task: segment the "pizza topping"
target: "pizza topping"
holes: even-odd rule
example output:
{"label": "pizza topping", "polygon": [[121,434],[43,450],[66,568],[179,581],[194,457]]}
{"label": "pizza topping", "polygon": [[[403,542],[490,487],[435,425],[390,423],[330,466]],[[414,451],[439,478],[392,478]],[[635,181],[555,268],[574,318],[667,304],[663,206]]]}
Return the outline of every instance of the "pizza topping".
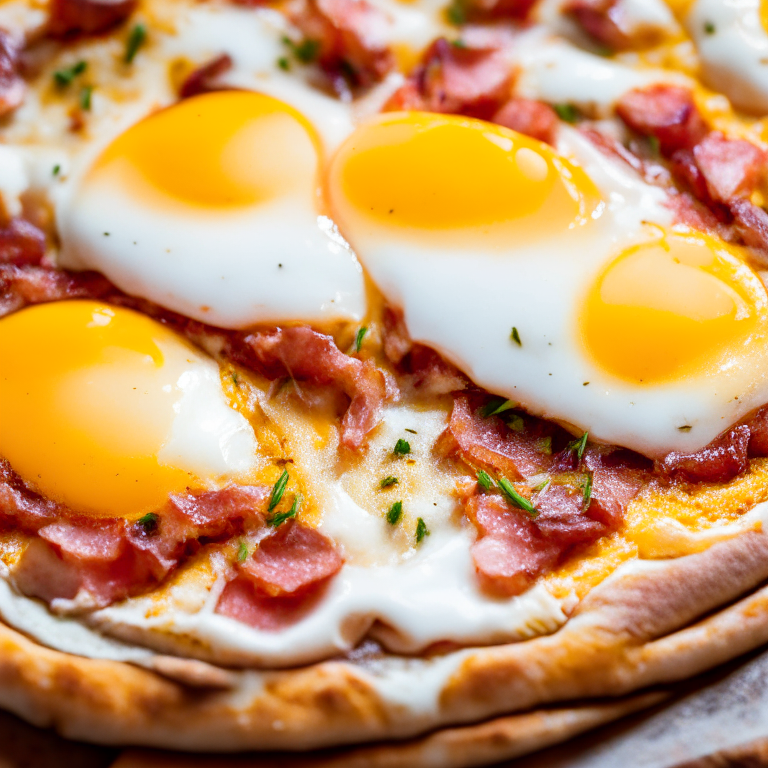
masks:
{"label": "pizza topping", "polygon": [[104,32],[124,22],[133,12],[137,5],[136,0],[52,0],[50,6],[49,33],[55,37],[67,36],[78,33],[89,34],[96,34]]}
{"label": "pizza topping", "polygon": [[395,501],[391,506],[387,513],[386,518],[388,523],[393,526],[397,524],[400,520],[402,516],[402,501]]}
{"label": "pizza topping", "polygon": [[124,60],[126,64],[132,64],[139,50],[146,42],[147,34],[147,27],[143,24],[136,24],[132,29],[127,40]]}
{"label": "pizza topping", "polygon": [[228,72],[232,67],[233,63],[230,55],[224,54],[217,57],[193,71],[184,81],[179,90],[180,98],[186,98],[220,89],[221,86],[217,85],[217,79]]}
{"label": "pizza topping", "polygon": [[317,61],[335,82],[340,79],[336,90],[344,91],[346,81],[353,85],[366,87],[382,79],[394,66],[394,57],[382,36],[382,31],[389,27],[389,20],[380,10],[364,0],[298,0],[290,9],[289,16],[309,41],[317,44]]}
{"label": "pizza topping", "polygon": [[551,145],[555,143],[558,116],[554,109],[548,105],[534,100],[518,98],[513,98],[504,103],[491,117],[491,121],[508,128],[532,137]]}
{"label": "pizza topping", "polygon": [[45,255],[46,245],[46,236],[39,228],[22,218],[13,218],[6,224],[0,227],[0,265],[8,264],[17,266],[28,265],[39,265]]}
{"label": "pizza topping", "polygon": [[0,27],[0,116],[9,113],[15,109],[23,102],[26,90],[26,85],[20,73],[20,59],[21,49],[14,35]]}
{"label": "pizza topping", "polygon": [[342,444],[354,450],[359,450],[363,445],[367,435],[380,421],[384,401],[388,398],[387,381],[383,373],[370,361],[363,361],[340,352],[332,337],[321,334],[307,327],[292,327],[256,333],[245,337],[243,348],[231,349],[231,355],[238,361],[261,372],[271,379],[287,376],[321,385],[333,384],[350,397],[350,404],[342,420]]}
{"label": "pizza topping", "polygon": [[621,50],[631,46],[631,39],[623,23],[622,15],[619,0],[569,0],[563,7],[563,12],[573,17],[586,33],[597,42],[612,50]]}
{"label": "pizza topping", "polygon": [[500,19],[507,18],[522,21],[526,19],[536,0],[465,0],[465,2],[460,2],[458,6],[461,10],[461,17],[459,23],[463,23],[466,18],[477,19]]}

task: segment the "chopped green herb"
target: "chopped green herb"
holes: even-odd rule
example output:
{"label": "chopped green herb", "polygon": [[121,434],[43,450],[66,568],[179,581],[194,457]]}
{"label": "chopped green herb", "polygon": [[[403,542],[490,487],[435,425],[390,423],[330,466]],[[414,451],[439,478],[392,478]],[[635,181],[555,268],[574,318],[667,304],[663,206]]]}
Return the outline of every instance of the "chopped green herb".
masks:
{"label": "chopped green herb", "polygon": [[510,414],[505,417],[505,422],[509,428],[516,432],[523,432],[525,428],[525,423],[523,419],[520,415],[516,414]]}
{"label": "chopped green herb", "polygon": [[272,490],[268,507],[268,511],[270,512],[275,508],[282,498],[289,479],[289,475],[286,469],[283,471],[279,478],[274,485]]}
{"label": "chopped green herb", "polygon": [[533,504],[518,493],[510,481],[503,477],[498,480],[498,486],[504,496],[510,503],[526,512],[534,519],[539,513],[534,508]]}
{"label": "chopped green herb", "polygon": [[409,442],[401,438],[397,442],[393,450],[394,454],[399,455],[406,455],[410,453],[411,449]]}
{"label": "chopped green herb", "polygon": [[512,327],[510,335],[510,339],[515,342],[518,346],[522,346],[521,338],[518,331],[516,327]]}
{"label": "chopped green herb", "polygon": [[693,429],[691,425],[684,425],[677,428],[679,432],[689,432]]}
{"label": "chopped green herb", "polygon": [[417,518],[416,535],[416,540],[419,544],[425,537],[430,535],[430,531],[429,531],[422,517]]}
{"label": "chopped green herb", "polygon": [[412,434],[418,434],[416,430],[407,428],[406,427],[404,431],[408,432]]}
{"label": "chopped green herb", "polygon": [[282,41],[291,51],[295,58],[302,63],[308,64],[314,61],[318,56],[320,49],[320,43],[318,40],[306,39],[299,43],[294,43],[288,36],[283,36]]}
{"label": "chopped green herb", "polygon": [[466,23],[466,13],[461,0],[454,0],[446,11],[446,15],[449,22],[450,23],[456,26],[460,26]]}
{"label": "chopped green herb", "polygon": [[361,327],[358,331],[356,335],[354,346],[354,352],[360,352],[361,346],[364,338],[367,332],[367,327]]}
{"label": "chopped green herb", "polygon": [[239,378],[237,372],[233,372],[232,374],[232,378],[233,384],[237,387],[239,387]]}
{"label": "chopped green herb", "polygon": [[485,471],[481,470],[477,472],[477,479],[478,483],[482,489],[486,492],[490,490],[493,486],[493,480]]}
{"label": "chopped green herb", "polygon": [[139,50],[145,42],[147,37],[147,29],[145,25],[141,24],[136,24],[130,32],[126,46],[124,61],[128,64],[132,63]]}
{"label": "chopped green herb", "polygon": [[716,27],[714,23],[710,21],[704,22],[704,30],[707,35],[713,35],[716,31]]}
{"label": "chopped green herb", "polygon": [[596,46],[593,50],[596,55],[603,57],[609,57],[613,55],[614,51],[610,47],[606,46]]}
{"label": "chopped green herb", "polygon": [[580,439],[570,442],[567,447],[567,450],[575,453],[578,462],[581,461],[585,450],[588,438],[588,432],[585,432]]}
{"label": "chopped green herb", "polygon": [[579,113],[575,106],[567,103],[555,104],[553,107],[559,118],[565,122],[572,124],[576,123],[579,118]]}
{"label": "chopped green herb", "polygon": [[551,479],[546,479],[533,488],[532,490],[537,493],[543,493],[548,487],[551,483]]}
{"label": "chopped green herb", "polygon": [[284,71],[290,71],[290,63],[287,57],[281,57],[277,59],[277,63],[278,67]]}
{"label": "chopped green herb", "polygon": [[483,418],[487,418],[499,414],[516,407],[518,404],[513,401],[500,398],[494,398],[480,409],[480,413]]}
{"label": "chopped green herb", "polygon": [[386,518],[387,522],[391,525],[396,525],[399,521],[402,515],[402,501],[395,501],[392,505],[387,513]]}
{"label": "chopped green herb", "polygon": [[550,435],[546,437],[540,438],[537,442],[537,449],[546,455],[551,455],[552,451],[552,439]]}
{"label": "chopped green herb", "polygon": [[245,541],[241,541],[238,548],[237,557],[237,562],[244,562],[247,558],[249,554],[249,550],[247,545]]}
{"label": "chopped green herb", "polygon": [[137,521],[137,524],[143,529],[146,534],[152,534],[157,530],[159,521],[158,515],[150,512],[146,514]]}
{"label": "chopped green herb", "polygon": [[389,476],[380,481],[380,488],[384,489],[390,487],[399,483],[398,478],[393,476]]}
{"label": "chopped green herb", "polygon": [[291,508],[286,512],[274,514],[273,516],[267,518],[267,524],[276,528],[289,519],[295,517],[298,513],[302,498],[301,494],[297,493],[294,496],[293,502]]}
{"label": "chopped green herb", "polygon": [[460,38],[453,40],[452,43],[453,47],[460,49],[465,49],[468,47],[464,40]]}
{"label": "chopped green herb", "polygon": [[647,139],[652,155],[659,156],[660,152],[660,144],[659,139],[655,136],[648,136]]}
{"label": "chopped green herb", "polygon": [[93,90],[93,86],[86,86],[82,88],[80,95],[80,106],[82,110],[87,111],[91,110],[91,99]]}
{"label": "chopped green herb", "polygon": [[65,87],[71,84],[76,77],[84,72],[87,68],[87,62],[82,60],[69,67],[60,69],[55,71],[53,75],[55,83],[61,87]]}
{"label": "chopped green herb", "polygon": [[592,490],[592,475],[588,474],[582,486],[584,506],[586,508],[589,506],[591,498]]}
{"label": "chopped green herb", "polygon": [[53,167],[53,176],[58,176],[62,167],[58,164]]}

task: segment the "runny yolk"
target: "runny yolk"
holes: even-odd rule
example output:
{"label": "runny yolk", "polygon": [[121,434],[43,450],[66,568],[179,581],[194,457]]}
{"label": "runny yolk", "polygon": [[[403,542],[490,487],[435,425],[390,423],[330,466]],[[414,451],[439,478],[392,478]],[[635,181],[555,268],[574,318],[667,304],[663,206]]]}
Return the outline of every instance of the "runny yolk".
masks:
{"label": "runny yolk", "polygon": [[316,185],[319,140],[309,122],[292,107],[269,96],[248,91],[222,91],[193,97],[145,118],[118,137],[99,158],[90,173],[88,181],[108,180],[134,190],[135,195],[160,195],[188,205],[217,209],[254,205],[285,195],[295,189]]}
{"label": "runny yolk", "polygon": [[635,383],[656,383],[724,369],[765,335],[768,319],[766,291],[756,274],[741,261],[734,249],[706,235],[672,235],[630,248],[610,263],[590,289],[580,319],[580,330],[585,347],[602,367],[619,378]]}
{"label": "runny yolk", "polygon": [[135,312],[90,301],[67,301],[33,306],[0,320],[0,360],[4,361],[0,375],[0,454],[27,483],[47,497],[66,504],[77,511],[93,514],[140,515],[162,506],[170,493],[181,491],[196,480],[185,471],[161,464],[157,457],[172,428],[174,408],[182,393],[176,384],[196,355],[184,341],[154,321]]}
{"label": "runny yolk", "polygon": [[541,231],[564,230],[587,217],[599,202],[599,194],[587,175],[541,142],[496,125],[464,117],[414,112],[385,114],[361,126],[344,143],[332,162],[329,179],[329,197],[342,229],[354,218],[362,217],[377,224],[426,232],[468,230],[510,234],[526,232],[535,237]]}

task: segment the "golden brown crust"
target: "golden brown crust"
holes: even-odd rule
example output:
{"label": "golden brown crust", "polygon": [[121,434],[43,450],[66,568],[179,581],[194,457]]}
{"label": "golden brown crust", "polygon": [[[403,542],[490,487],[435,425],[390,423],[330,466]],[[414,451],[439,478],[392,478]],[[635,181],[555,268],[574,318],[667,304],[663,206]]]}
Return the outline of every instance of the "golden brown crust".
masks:
{"label": "golden brown crust", "polygon": [[[708,551],[674,560],[641,563],[610,578],[585,598],[570,621],[556,634],[510,645],[474,650],[436,663],[457,662],[435,706],[412,711],[376,691],[376,677],[352,663],[327,662],[292,671],[231,673],[238,683],[233,690],[194,689],[126,663],[86,659],[46,649],[0,624],[0,705],[39,725],[53,726],[65,736],[104,743],[131,744],[203,751],[241,751],[251,749],[305,749],[412,737],[436,729],[537,708],[556,702],[596,696],[620,696],[647,686],[684,679],[768,641],[768,586],[746,595],[768,576],[768,536],[753,531],[712,546]],[[436,662],[412,660],[414,673]]]}

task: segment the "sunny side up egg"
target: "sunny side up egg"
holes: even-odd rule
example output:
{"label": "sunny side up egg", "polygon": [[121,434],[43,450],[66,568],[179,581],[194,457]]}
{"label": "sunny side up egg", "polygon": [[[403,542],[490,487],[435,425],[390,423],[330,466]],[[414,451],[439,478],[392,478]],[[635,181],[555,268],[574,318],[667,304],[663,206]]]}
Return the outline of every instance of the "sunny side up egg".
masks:
{"label": "sunny side up egg", "polygon": [[661,193],[610,168],[597,150],[575,132],[562,129],[562,149],[571,159],[543,144],[501,127],[468,118],[420,113],[392,113],[365,123],[341,146],[330,167],[328,192],[338,225],[389,302],[402,308],[412,338],[435,348],[482,387],[523,404],[530,411],[589,431],[593,438],[632,448],[650,456],[700,448],[745,414],[768,400],[768,297],[762,283],[731,246],[702,234],[673,227]]}
{"label": "sunny side up egg", "polygon": [[131,310],[84,300],[48,303],[29,307],[0,320],[0,359],[15,363],[4,367],[0,379],[0,402],[14,404],[4,409],[0,430],[0,453],[23,479],[46,497],[88,514],[137,516],[161,507],[170,494],[190,488],[214,488],[231,481],[246,481],[261,465],[253,429],[244,417],[229,406],[223,391],[217,364],[192,348],[186,341],[152,319]]}
{"label": "sunny side up egg", "polygon": [[262,323],[360,321],[366,308],[362,270],[354,255],[340,242],[329,219],[321,214],[318,176],[323,160],[323,147],[311,123],[293,107],[273,97],[249,91],[228,90],[193,97],[147,117],[116,138],[89,169],[60,214],[62,247],[59,263],[66,268],[99,270],[128,294],[139,295],[192,318],[221,327],[242,328]]}

